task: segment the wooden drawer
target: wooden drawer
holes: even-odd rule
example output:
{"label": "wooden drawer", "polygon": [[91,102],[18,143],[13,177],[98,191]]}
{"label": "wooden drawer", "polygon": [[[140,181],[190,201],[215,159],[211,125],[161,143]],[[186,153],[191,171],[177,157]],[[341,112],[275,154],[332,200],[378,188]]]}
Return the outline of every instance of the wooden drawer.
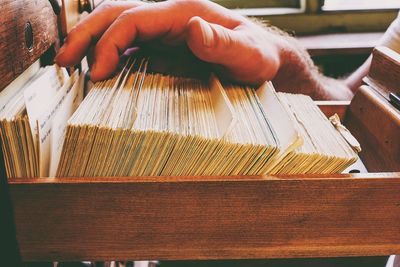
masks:
{"label": "wooden drawer", "polygon": [[[384,255],[400,253],[400,167],[399,151],[391,149],[399,144],[398,132],[400,127],[399,114],[384,108],[379,108],[379,102],[372,98],[366,88],[361,90],[351,105],[340,103],[320,103],[321,109],[328,115],[338,112],[364,147],[363,160],[375,173],[326,176],[294,176],[284,177],[256,176],[234,177],[131,177],[9,179],[1,195],[3,200],[10,200],[8,208],[1,202],[2,208],[15,227],[11,232],[3,231],[9,237],[15,233],[20,255],[23,261],[57,261],[129,259],[231,259],[373,255]],[[47,0],[3,0],[0,5],[5,15],[1,22],[0,88],[4,88],[8,84],[57,41],[56,18]],[[25,43],[25,27],[29,21],[33,31],[33,45],[29,50]],[[6,181],[4,164],[0,164],[2,183]],[[394,130],[394,135],[385,135],[386,140],[378,137],[389,130]],[[380,129],[385,122],[389,121],[390,129]],[[369,117],[368,110],[375,113]]]}
{"label": "wooden drawer", "polygon": [[57,41],[57,18],[48,0],[2,0],[0,4],[1,13],[0,24],[0,89],[2,89],[12,81],[42,55]]}
{"label": "wooden drawer", "polygon": [[17,237],[21,255],[24,260],[61,260],[162,259],[233,259],[375,255],[388,255],[400,252],[400,173],[376,173],[360,175],[340,175],[328,177],[313,176],[289,177],[200,177],[98,178],[94,179],[70,178],[10,181],[10,190],[14,213]]}
{"label": "wooden drawer", "polygon": [[[348,175],[271,177],[267,176],[225,177],[126,177],[9,179],[9,187],[13,207],[17,239],[23,260],[70,260],[85,259],[89,260],[134,259],[232,259],[374,255],[388,255],[400,252],[400,172],[378,172],[377,173]],[[326,113],[338,112],[353,120],[350,106],[319,103]]]}

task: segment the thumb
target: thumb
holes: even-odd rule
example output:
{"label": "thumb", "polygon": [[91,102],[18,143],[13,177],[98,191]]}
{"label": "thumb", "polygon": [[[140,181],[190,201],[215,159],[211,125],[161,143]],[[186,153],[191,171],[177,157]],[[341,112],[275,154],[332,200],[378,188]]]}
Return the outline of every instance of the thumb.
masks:
{"label": "thumb", "polygon": [[261,83],[266,80],[272,79],[276,72],[271,70],[276,68],[279,63],[272,52],[267,50],[261,45],[257,45],[257,38],[251,38],[252,34],[257,37],[257,33],[251,33],[252,29],[240,24],[236,29],[229,29],[217,24],[210,23],[199,17],[192,17],[187,24],[186,41],[193,54],[202,60],[211,63],[221,65],[224,69],[225,74],[234,80],[248,83],[257,84]]}
{"label": "thumb", "polygon": [[247,50],[247,46],[243,42],[245,41],[239,32],[234,31],[217,24],[213,24],[206,21],[199,17],[192,17],[187,24],[187,31],[186,40],[189,47],[196,56],[205,61],[218,64],[231,63],[231,59],[234,50],[243,49]]}

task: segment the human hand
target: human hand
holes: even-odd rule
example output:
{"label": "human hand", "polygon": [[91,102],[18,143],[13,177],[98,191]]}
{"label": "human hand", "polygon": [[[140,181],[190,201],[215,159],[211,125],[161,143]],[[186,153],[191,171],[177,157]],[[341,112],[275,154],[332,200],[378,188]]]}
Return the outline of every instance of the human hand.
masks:
{"label": "human hand", "polygon": [[171,0],[166,2],[154,3],[145,3],[138,1],[109,2],[102,5],[77,25],[69,34],[63,46],[56,57],[56,62],[62,66],[72,66],[78,64],[83,57],[94,47],[94,60],[91,70],[91,80],[96,81],[108,78],[116,69],[121,56],[128,48],[156,41],[163,45],[174,46],[187,45],[194,55],[203,61],[211,63],[221,75],[235,81],[257,85],[267,80],[273,80],[284,60],[285,43],[282,38],[266,30],[257,24],[233,11],[229,10],[207,0]]}

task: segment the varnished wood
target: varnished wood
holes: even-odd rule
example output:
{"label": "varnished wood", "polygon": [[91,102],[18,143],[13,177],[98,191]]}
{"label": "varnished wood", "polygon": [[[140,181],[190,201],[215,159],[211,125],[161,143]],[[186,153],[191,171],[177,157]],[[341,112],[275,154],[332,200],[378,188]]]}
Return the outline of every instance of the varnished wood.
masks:
{"label": "varnished wood", "polygon": [[71,29],[76,25],[79,20],[80,13],[79,12],[79,1],[73,0],[63,0],[62,3],[62,11],[60,15],[60,26],[61,32],[63,36],[67,36]]}
{"label": "varnished wood", "polygon": [[275,177],[231,177],[135,178],[97,178],[93,179],[77,178],[52,179],[48,178],[30,180],[12,179],[10,183],[10,193],[14,208],[17,236],[23,260],[142,259],[215,259],[313,257],[365,255],[386,255],[400,252],[400,173],[367,175],[324,177],[309,179],[302,177],[289,177],[282,179]]}
{"label": "varnished wood", "polygon": [[367,84],[374,88],[378,92],[387,99],[389,99],[389,92],[400,92],[400,54],[399,54],[388,48],[384,47],[376,47],[373,52],[373,56],[368,76],[364,80]]}
{"label": "varnished wood", "polygon": [[97,183],[101,184],[104,183],[108,184],[113,183],[117,184],[122,183],[127,183],[138,182],[142,183],[165,182],[171,183],[190,182],[194,182],[198,181],[205,182],[223,182],[246,181],[256,181],[263,180],[267,181],[272,180],[299,179],[304,180],[327,179],[349,179],[370,178],[368,179],[377,178],[389,178],[393,176],[393,173],[364,173],[362,174],[318,174],[296,175],[285,175],[263,176],[252,175],[242,176],[150,176],[128,177],[56,177],[52,178],[48,177],[36,178],[10,178],[7,182],[11,185],[19,185],[26,184],[24,185],[47,184],[86,184]]}
{"label": "varnished wood", "polygon": [[361,144],[363,150],[360,155],[367,169],[372,172],[387,171],[400,171],[400,112],[393,107],[382,97],[369,86],[362,86],[356,94],[349,108],[348,115],[346,118],[346,124],[349,129]]}
{"label": "varnished wood", "polygon": [[[48,0],[1,0],[0,5],[1,14],[0,25],[0,91],[20,74],[35,61],[56,41],[57,35],[57,28],[56,17]],[[29,50],[25,43],[25,28],[27,23],[31,24],[33,32],[33,47]]]}

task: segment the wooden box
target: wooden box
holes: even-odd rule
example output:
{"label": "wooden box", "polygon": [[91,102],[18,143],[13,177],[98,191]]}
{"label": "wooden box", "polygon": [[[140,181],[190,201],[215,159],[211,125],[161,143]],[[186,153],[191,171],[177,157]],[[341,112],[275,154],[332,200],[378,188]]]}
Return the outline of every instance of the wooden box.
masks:
{"label": "wooden box", "polygon": [[[368,86],[363,86],[351,103],[335,102],[319,102],[321,109],[328,115],[339,113],[348,127],[361,143],[364,151],[360,154],[366,166],[373,173],[323,176],[291,176],[197,177],[130,177],[9,179],[4,189],[3,199],[9,198],[9,209],[5,208],[6,221],[14,225],[8,233],[8,237],[15,235],[21,258],[25,261],[57,261],[131,259],[244,259],[373,255],[386,255],[400,253],[400,114]],[[56,18],[48,0],[27,1],[5,0],[0,4],[1,8],[7,10],[5,17],[0,18],[0,34],[2,51],[0,55],[1,75],[0,87],[3,88],[53,45],[57,39]],[[25,28],[28,22],[32,25],[33,43],[29,48],[25,44]],[[3,166],[1,180],[6,181]],[[15,245],[10,238],[10,247]]]}

